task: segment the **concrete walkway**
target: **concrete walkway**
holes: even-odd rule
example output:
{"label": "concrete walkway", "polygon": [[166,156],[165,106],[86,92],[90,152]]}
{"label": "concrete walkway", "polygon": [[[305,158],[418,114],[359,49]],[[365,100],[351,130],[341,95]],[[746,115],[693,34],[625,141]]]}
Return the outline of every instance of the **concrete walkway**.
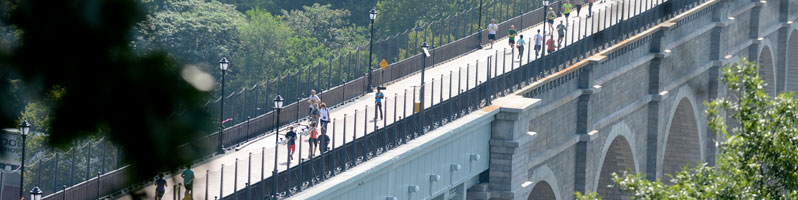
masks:
{"label": "concrete walkway", "polygon": [[[527,52],[533,49],[533,36],[535,31],[542,28],[542,23],[533,27],[518,31],[527,42],[523,58],[518,60],[517,50],[513,53],[506,37],[496,41],[492,49],[488,43],[485,49],[477,50],[447,62],[434,66],[428,66],[425,77],[426,108],[431,106],[429,102],[436,104],[449,98],[450,87],[452,96],[456,96],[458,87],[462,90],[473,88],[477,83],[486,81],[487,58],[491,56],[499,59],[493,63],[498,63],[497,70],[490,70],[498,75],[527,63]],[[232,194],[234,190],[244,189],[247,182],[257,182],[270,176],[274,167],[275,135],[271,134],[238,147],[236,151],[230,151],[223,155],[216,156],[202,163],[192,166],[196,176],[194,182],[194,199],[205,200],[206,187],[209,199],[220,196],[220,191],[225,196]],[[374,130],[374,93],[370,93],[349,103],[330,110],[330,116],[334,122],[329,124],[328,134],[334,141],[336,147],[352,140],[354,134],[359,137]],[[412,102],[417,101],[419,94],[413,95],[414,90],[417,94],[420,83],[420,72],[390,84],[384,92],[386,98],[383,104],[387,109],[385,120],[376,121],[378,128],[390,124],[404,116],[412,114]],[[570,32],[573,23],[582,29],[578,34],[567,33],[566,45],[576,39],[589,35],[590,29],[584,30],[585,24],[594,24],[593,32],[610,25],[611,21],[607,18],[608,24],[604,24],[604,14],[586,18],[588,6],[583,6],[581,16],[576,16],[575,9],[568,20]],[[596,1],[593,9],[594,13],[603,12],[611,7],[613,13],[619,12],[621,0],[602,2]],[[278,145],[278,170],[282,171],[287,169],[286,145]],[[649,5],[640,10],[642,2],[631,0],[624,0],[627,14],[630,7],[639,9],[633,12],[636,14],[655,5]],[[169,185],[164,199],[173,199],[173,184],[183,181],[178,175],[167,179]],[[302,135],[302,158],[308,158],[308,145],[306,137]],[[154,194],[154,186],[150,186],[140,189],[151,198]],[[298,165],[300,148],[297,143],[297,151],[290,166]],[[560,17],[555,20],[555,25],[566,18]],[[287,130],[280,130],[281,139]],[[129,195],[119,199],[132,199]],[[291,109],[285,112],[296,112]],[[234,176],[237,168],[238,176]],[[298,112],[308,112],[303,109]],[[346,125],[346,135],[343,130]],[[434,91],[434,96],[430,96]]]}

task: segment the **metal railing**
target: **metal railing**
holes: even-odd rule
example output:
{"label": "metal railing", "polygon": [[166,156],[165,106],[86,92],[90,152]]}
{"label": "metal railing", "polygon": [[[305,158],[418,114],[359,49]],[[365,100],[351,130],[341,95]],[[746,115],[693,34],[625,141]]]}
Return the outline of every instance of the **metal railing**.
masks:
{"label": "metal railing", "polygon": [[[488,82],[479,82],[476,86],[427,108],[423,120],[416,114],[410,115],[347,143],[281,172],[275,177],[268,177],[254,184],[247,185],[222,199],[264,199],[274,191],[274,178],[278,178],[277,193],[283,197],[290,196],[325,180],[422,135],[426,132],[446,124],[482,107],[490,104],[491,100],[520,89],[531,82],[542,81],[528,96],[533,97],[548,92],[567,81],[575,79],[584,74],[582,69],[574,70],[560,79],[546,80],[540,79],[544,76],[555,73],[593,53],[597,52],[641,32],[702,3],[707,0],[671,0],[669,1],[650,1],[648,5],[630,9],[622,4],[617,7],[606,9],[604,13],[598,12],[593,20],[603,20],[603,23],[587,23],[594,28],[586,27],[587,36],[580,36],[577,41],[556,51],[500,75],[495,74],[499,69],[497,64],[491,65],[492,57],[488,57],[487,74]],[[616,19],[613,26],[606,21]],[[621,12],[612,12],[613,9],[621,9]],[[443,99],[444,94],[442,92],[437,95]]]}
{"label": "metal railing", "polygon": [[[274,115],[270,100],[277,94],[282,94],[288,101],[278,126],[286,125],[306,116],[304,110],[307,105],[303,92],[318,88],[321,99],[329,105],[340,105],[364,94],[366,90],[365,68],[368,63],[366,56],[368,52],[360,51],[366,47],[360,47],[346,55],[330,59],[324,65],[320,64],[277,77],[238,91],[232,92],[226,96],[224,119],[232,119],[227,123],[235,124],[225,128],[223,142],[226,147],[234,147],[251,139],[259,137],[274,129]],[[479,28],[484,28],[490,19],[497,19],[499,27],[496,37],[504,37],[511,24],[522,29],[542,22],[542,3],[538,0],[493,0],[483,3],[481,21],[478,5],[422,26],[413,28],[387,38],[375,41],[375,69],[372,73],[374,84],[379,85],[402,79],[420,70],[421,55],[407,52],[419,52],[421,42],[429,40],[438,53],[427,60],[428,65],[433,66],[474,50],[487,40],[486,32]],[[74,197],[88,197],[92,195],[106,196],[111,195],[131,186],[125,184],[128,179],[124,177],[127,170],[118,158],[112,172],[102,173],[97,178],[93,175],[74,180],[56,181],[55,187],[37,182],[45,192],[54,191],[44,199],[60,199]],[[193,151],[200,155],[212,155],[218,143],[216,132],[196,139],[188,144],[178,147],[179,151]],[[206,103],[204,108],[214,116],[219,116],[219,98]],[[391,64],[384,71],[376,67],[381,58],[386,58]],[[97,180],[101,182],[100,193],[87,191],[95,187]],[[66,162],[72,165],[71,161],[50,161],[51,165],[61,166]],[[218,125],[219,121],[216,117],[209,120]],[[38,168],[29,166],[26,171],[36,170]],[[50,169],[54,173],[56,168],[45,168],[45,173]],[[291,102],[294,98],[300,100]]]}
{"label": "metal railing", "polygon": [[[224,146],[231,147],[258,136],[273,129],[274,114],[271,101],[278,94],[282,95],[286,101],[284,110],[300,110],[309,106],[305,100],[311,89],[317,90],[321,99],[332,107],[346,103],[366,93],[368,84],[367,73],[365,69],[368,64],[367,53],[364,46],[344,56],[331,58],[324,64],[319,64],[284,75],[227,95],[224,107],[225,113],[223,119],[230,120],[225,123],[234,124],[225,128],[223,140]],[[421,43],[428,40],[438,53],[427,61],[428,65],[433,66],[474,50],[487,40],[485,32],[479,29],[487,25],[491,17],[501,21],[497,37],[504,37],[511,24],[522,29],[541,22],[543,14],[541,2],[536,0],[494,0],[483,4],[482,26],[479,17],[479,7],[476,6],[453,15],[375,42],[375,70],[370,72],[374,86],[396,81],[420,71],[421,55],[407,52],[419,52]],[[306,112],[283,112],[277,125],[282,126],[296,121],[306,116]],[[218,125],[220,120],[213,116],[219,116],[220,98],[206,103],[205,108],[210,114],[212,123]],[[385,57],[391,64],[384,70],[378,68],[376,63]],[[559,5],[555,2],[553,6]]]}
{"label": "metal railing", "polygon": [[[531,82],[539,81],[540,77],[554,73],[592,54],[657,24],[706,0],[652,0],[649,7],[634,10],[624,4],[604,11],[613,15],[598,13],[586,27],[571,27],[576,34],[570,37],[575,42],[543,57],[545,59],[537,59],[500,75],[495,74],[499,69],[496,57],[489,57],[486,76],[489,81],[464,80],[477,85],[443,101],[444,94],[430,95],[441,97],[439,102],[425,109],[424,124],[422,128],[419,115],[404,116],[390,124],[369,133],[363,133],[360,137],[302,163],[278,173],[279,184],[277,192],[283,196],[289,196],[311,186],[419,136],[426,132],[420,130],[431,130],[461,117],[490,103],[490,100],[519,89]],[[303,117],[306,112],[307,102],[299,101],[286,106],[281,114],[281,121],[274,125],[275,119],[271,112],[254,106],[247,108],[237,108],[245,111],[253,109],[265,114],[225,129],[223,141],[227,146],[233,146],[252,138],[262,135],[280,125],[284,125]],[[102,183],[98,189],[91,191],[101,191],[98,195],[105,196],[128,186],[110,183],[123,182],[125,168],[124,168],[66,189],[66,194],[88,197],[89,189],[97,186],[91,180],[98,180]],[[361,77],[324,91],[320,95],[325,102],[345,101],[363,94],[365,90],[365,78]],[[253,184],[247,184],[224,198],[261,198],[272,193],[272,176]],[[538,9],[506,21],[500,24],[500,29],[505,29],[512,24],[522,29],[541,23],[543,16],[542,10]],[[216,136],[212,134],[198,139],[179,148],[184,150],[189,148],[201,154],[212,154],[217,143]],[[420,69],[421,55],[415,55],[389,67],[385,74],[393,73],[392,69],[403,70],[395,73],[409,75]],[[478,35],[473,33],[469,36],[442,46],[436,50],[464,48],[471,49],[481,43]],[[246,96],[238,101],[271,104],[268,96],[276,93],[255,90],[256,86],[251,91],[258,91],[253,95],[244,90],[240,93]],[[546,80],[528,94],[532,97],[550,91],[567,80]],[[376,83],[383,83],[399,79],[400,76],[389,75],[383,82],[379,75],[374,77]],[[289,85],[296,87],[311,83],[302,81],[302,75],[294,77],[296,84],[288,80]],[[569,80],[580,76],[581,69],[567,76]],[[445,59],[431,57],[426,61],[431,64]],[[60,192],[54,195],[47,196],[46,199],[56,199],[65,193]],[[453,52],[447,60],[460,55]],[[612,12],[612,9],[621,9],[621,12]],[[613,21],[614,25],[608,25],[607,20]],[[372,73],[378,75],[381,71],[377,70]],[[251,102],[245,98],[255,98]],[[109,180],[109,185],[105,185],[105,180]],[[288,87],[275,87],[284,90]],[[333,139],[336,133],[333,127]]]}

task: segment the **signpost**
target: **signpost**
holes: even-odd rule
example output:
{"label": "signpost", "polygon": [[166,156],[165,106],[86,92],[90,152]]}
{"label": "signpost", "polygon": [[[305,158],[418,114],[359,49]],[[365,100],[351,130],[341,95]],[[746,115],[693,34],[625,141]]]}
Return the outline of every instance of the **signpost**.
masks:
{"label": "signpost", "polygon": [[382,69],[381,74],[381,82],[383,82],[383,84],[386,82],[384,78],[384,73],[386,69],[387,66],[389,65],[387,61],[385,60],[387,59],[382,59],[382,60],[379,64],[379,65],[381,68]]}

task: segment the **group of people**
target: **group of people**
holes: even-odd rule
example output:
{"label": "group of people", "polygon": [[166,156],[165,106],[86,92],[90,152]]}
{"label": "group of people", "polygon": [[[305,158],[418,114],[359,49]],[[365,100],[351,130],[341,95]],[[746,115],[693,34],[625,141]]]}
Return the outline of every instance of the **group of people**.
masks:
{"label": "group of people", "polygon": [[[556,25],[556,29],[558,36],[556,43],[553,37],[549,37],[546,41],[546,52],[551,53],[557,50],[559,46],[561,46],[567,32],[568,23],[574,4],[571,4],[569,0],[562,3],[561,12],[565,18],[565,24],[563,24],[563,20],[560,20],[558,25]],[[523,35],[519,35],[513,24],[508,31],[508,37],[510,48],[518,48],[518,59],[522,60],[525,44],[526,42]],[[535,57],[542,56],[543,52],[542,49],[544,41],[544,37],[539,28],[533,37],[535,54]],[[549,26],[549,34],[545,34],[548,36],[555,31],[555,27],[554,23],[558,15],[551,6],[549,7],[546,13],[546,22]],[[588,4],[588,12],[587,17],[591,17],[594,0],[575,0],[575,6],[577,14],[575,17],[578,17],[583,5]],[[493,44],[496,39],[496,33],[498,29],[498,26],[493,18],[487,28],[489,33],[488,38],[492,48],[493,48]],[[518,41],[515,40],[516,36],[519,37]]]}
{"label": "group of people", "polygon": [[[315,154],[317,149],[322,154],[329,150],[328,146],[331,140],[327,133],[327,128],[330,121],[329,110],[326,103],[322,102],[315,90],[311,90],[311,94],[308,98],[308,102],[309,106],[308,111],[308,126],[307,133],[308,131],[309,154],[308,159],[312,158]],[[297,129],[299,125],[292,125],[289,129],[285,136],[287,146],[288,150],[289,160],[293,160],[293,155],[296,150]]]}

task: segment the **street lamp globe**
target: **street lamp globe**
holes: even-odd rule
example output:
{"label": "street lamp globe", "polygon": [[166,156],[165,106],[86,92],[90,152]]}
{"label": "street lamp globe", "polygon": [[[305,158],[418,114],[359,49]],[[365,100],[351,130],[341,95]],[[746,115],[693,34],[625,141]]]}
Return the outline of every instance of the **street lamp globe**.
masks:
{"label": "street lamp globe", "polygon": [[544,6],[548,6],[549,5],[549,1],[544,0],[543,3]]}
{"label": "street lamp globe", "polygon": [[371,9],[369,12],[370,21],[371,20],[375,20],[377,16],[377,11],[375,9]]}
{"label": "street lamp globe", "polygon": [[279,95],[273,100],[274,102],[274,104],[275,108],[280,109],[284,106],[283,105],[284,99]]}
{"label": "street lamp globe", "polygon": [[229,62],[226,57],[222,57],[220,61],[219,60],[220,68],[222,71],[226,71],[228,69],[229,63]]}
{"label": "street lamp globe", "polygon": [[28,135],[28,134],[30,130],[30,125],[25,119],[20,125],[19,130],[21,135]]}
{"label": "street lamp globe", "polygon": [[41,199],[43,193],[37,185],[30,191],[31,199],[34,200],[41,200]]}

